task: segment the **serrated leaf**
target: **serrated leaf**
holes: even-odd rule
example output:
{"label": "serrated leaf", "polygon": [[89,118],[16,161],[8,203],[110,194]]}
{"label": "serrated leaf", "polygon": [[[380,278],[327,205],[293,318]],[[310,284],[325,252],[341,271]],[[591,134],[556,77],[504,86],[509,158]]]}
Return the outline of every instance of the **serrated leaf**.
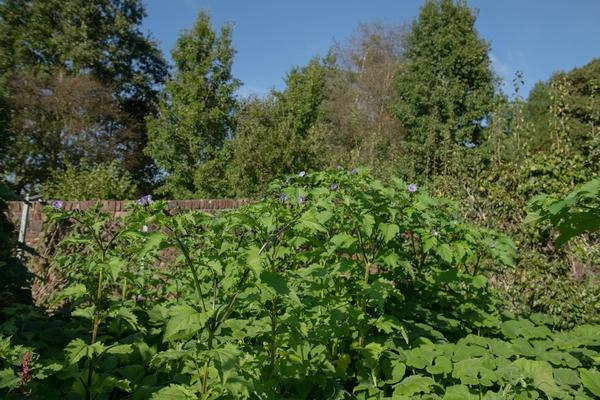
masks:
{"label": "serrated leaf", "polygon": [[267,271],[263,271],[260,275],[260,280],[275,293],[281,295],[287,295],[290,291],[288,287],[286,279],[280,274],[275,272]]}
{"label": "serrated leaf", "polygon": [[198,399],[194,392],[190,389],[182,385],[173,385],[163,388],[157,392],[152,395],[151,400],[193,400]]}
{"label": "serrated leaf", "polygon": [[63,300],[67,300],[74,301],[79,299],[87,295],[87,287],[83,284],[74,284],[56,293],[53,297],[53,302],[54,304],[58,303]]}
{"label": "serrated leaf", "polygon": [[75,309],[71,314],[72,316],[77,317],[81,317],[86,319],[91,320],[94,318],[95,306],[94,307],[93,305],[88,307]]}
{"label": "serrated leaf", "polygon": [[350,235],[346,233],[338,233],[331,238],[330,241],[336,248],[343,249],[347,249],[351,247],[356,241],[356,238],[355,238]]}
{"label": "serrated leaf", "polygon": [[68,360],[70,364],[75,364],[83,358],[92,358],[96,354],[100,354],[104,350],[104,346],[99,341],[91,345],[86,344],[83,340],[78,338],[71,341],[65,348],[65,352]]}
{"label": "serrated leaf", "polygon": [[133,351],[132,345],[128,344],[122,344],[120,345],[116,345],[107,347],[105,351],[106,353],[111,354],[122,355],[127,354],[131,354]]}
{"label": "serrated leaf", "polygon": [[193,307],[185,305],[179,305],[169,309],[170,318],[166,324],[163,339],[164,342],[178,340],[186,340],[192,337],[205,327],[204,326],[209,317],[208,313],[198,312]]}
{"label": "serrated leaf", "polygon": [[435,248],[437,249],[436,250],[436,254],[443,260],[448,263],[451,263],[453,258],[452,251],[449,245],[445,243]]}
{"label": "serrated leaf", "polygon": [[151,252],[156,251],[160,248],[162,241],[166,240],[166,236],[162,232],[158,231],[153,231],[155,232],[150,232],[146,234],[146,240],[143,247],[140,252],[140,256],[144,256]]}
{"label": "serrated leaf", "polygon": [[19,377],[15,374],[13,370],[9,368],[5,368],[7,369],[0,370],[0,389],[4,388],[13,389],[18,387]]}
{"label": "serrated leaf", "polygon": [[380,223],[379,226],[379,230],[381,231],[384,242],[385,243],[387,243],[395,237],[399,232],[399,226],[395,224],[385,223]]}

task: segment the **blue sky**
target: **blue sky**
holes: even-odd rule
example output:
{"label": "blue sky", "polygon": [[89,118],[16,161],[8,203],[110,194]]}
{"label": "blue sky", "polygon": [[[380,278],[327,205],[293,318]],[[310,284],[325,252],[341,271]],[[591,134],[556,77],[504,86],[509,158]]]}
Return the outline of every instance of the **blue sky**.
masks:
{"label": "blue sky", "polygon": [[[161,0],[145,0],[148,16],[144,23],[144,29],[152,34],[168,57],[181,31],[192,26],[199,11],[203,9],[210,13],[214,27],[228,22],[234,25],[233,42],[237,52],[234,63],[233,72],[244,84],[240,91],[241,96],[253,93],[264,94],[271,88],[282,88],[285,75],[292,67],[304,65],[315,55],[324,55],[335,40],[342,41],[350,36],[359,23],[375,20],[391,24],[408,23],[416,17],[422,1],[416,0]],[[600,0],[501,0],[469,0],[468,4],[478,10],[477,30],[491,45],[491,56],[496,72],[505,80],[505,92],[512,92],[512,80],[516,71],[523,71],[525,79],[524,94],[528,92],[535,82],[548,79],[555,71],[566,71],[600,57]]]}

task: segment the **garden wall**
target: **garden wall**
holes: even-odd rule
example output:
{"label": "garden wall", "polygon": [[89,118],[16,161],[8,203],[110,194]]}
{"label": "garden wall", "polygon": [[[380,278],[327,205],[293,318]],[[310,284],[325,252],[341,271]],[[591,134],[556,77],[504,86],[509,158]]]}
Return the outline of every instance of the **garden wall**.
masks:
{"label": "garden wall", "polygon": [[[241,199],[203,199],[199,200],[172,200],[168,201],[168,210],[200,210],[210,212],[234,208],[250,202],[249,200]],[[44,204],[39,202],[33,201],[29,209],[28,216],[28,221],[25,241],[28,246],[35,248],[35,242],[43,228],[44,217],[43,210]],[[64,206],[65,210],[71,210],[75,209],[86,210],[92,208],[96,203],[101,203],[105,211],[118,217],[126,213],[126,206],[132,201],[126,200],[121,201],[65,201]],[[18,230],[21,218],[24,202],[8,202],[8,216]]]}

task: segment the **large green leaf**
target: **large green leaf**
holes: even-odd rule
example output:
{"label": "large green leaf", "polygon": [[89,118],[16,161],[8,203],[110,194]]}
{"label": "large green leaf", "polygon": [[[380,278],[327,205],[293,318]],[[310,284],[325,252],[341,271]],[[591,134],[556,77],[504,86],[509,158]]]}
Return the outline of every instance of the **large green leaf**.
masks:
{"label": "large green leaf", "polygon": [[521,358],[514,361],[514,364],[522,370],[525,374],[533,379],[534,388],[535,387],[545,393],[549,398],[557,397],[561,398],[567,394],[569,394],[559,388],[554,379],[552,366],[548,362],[532,360]]}
{"label": "large green leaf", "polygon": [[456,385],[447,387],[444,395],[443,400],[479,400],[479,395],[472,393],[467,386],[461,385]]}
{"label": "large green leaf", "polygon": [[204,326],[209,317],[209,313],[199,312],[192,307],[187,305],[178,305],[169,309],[170,317],[165,327],[163,341],[186,340],[192,337],[204,328]]}
{"label": "large green leaf", "polygon": [[287,295],[290,291],[288,287],[286,279],[279,273],[275,272],[267,271],[263,271],[260,275],[260,280],[273,291],[274,294]]}
{"label": "large green leaf", "polygon": [[395,237],[399,232],[399,226],[396,224],[384,223],[380,223],[379,226],[379,230],[381,231],[384,242],[387,243]]}
{"label": "large green leaf", "polygon": [[393,396],[412,396],[421,393],[430,393],[433,385],[435,383],[432,378],[424,376],[417,375],[413,375],[406,378],[398,384],[394,386]]}
{"label": "large green leaf", "polygon": [[596,396],[600,397],[600,372],[592,370],[579,369],[581,381],[586,389],[587,389]]}
{"label": "large green leaf", "polygon": [[0,389],[4,388],[11,389],[18,388],[19,378],[14,372],[11,368],[7,368],[0,371]]}
{"label": "large green leaf", "polygon": [[151,400],[196,400],[197,398],[196,394],[190,389],[182,385],[173,385],[173,384],[160,390],[152,395]]}

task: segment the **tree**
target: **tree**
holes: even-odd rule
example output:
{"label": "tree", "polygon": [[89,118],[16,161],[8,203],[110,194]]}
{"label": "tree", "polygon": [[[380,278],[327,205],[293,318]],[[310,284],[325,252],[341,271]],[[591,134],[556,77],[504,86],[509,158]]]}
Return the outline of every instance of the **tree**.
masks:
{"label": "tree", "polygon": [[532,150],[548,150],[552,143],[550,110],[552,102],[549,86],[543,82],[537,82],[531,90],[523,109],[524,118],[529,126],[527,134],[527,140],[528,144]]}
{"label": "tree", "polygon": [[257,196],[265,189],[267,184],[275,178],[303,170],[316,169],[331,162],[331,154],[323,144],[327,125],[324,103],[327,95],[326,80],[329,66],[317,59],[312,59],[306,67],[291,69],[286,78],[286,88],[283,92],[274,91],[264,99],[254,98],[247,99],[242,105],[238,118],[238,126],[228,175],[237,196]]}
{"label": "tree", "polygon": [[30,190],[48,178],[51,171],[64,168],[67,164],[80,164],[82,160],[92,162],[104,162],[115,159],[121,161],[126,157],[126,153],[120,145],[120,138],[127,135],[128,125],[121,123],[125,118],[119,108],[118,101],[113,98],[111,88],[104,85],[89,75],[66,75],[64,71],[60,70],[51,75],[43,73],[41,77],[25,72],[14,76],[10,84],[13,110],[8,129],[13,133],[5,154],[5,163],[12,174],[12,180],[17,190],[25,189]]}
{"label": "tree", "polygon": [[389,26],[376,22],[360,25],[354,35],[348,40],[342,43],[335,43],[330,55],[334,61],[328,81],[329,88],[325,106],[332,127],[326,140],[334,152],[335,162],[351,165],[368,165],[377,173],[395,166],[394,160],[399,156],[402,136],[400,123],[390,112],[390,107],[396,96],[394,82],[395,76],[403,61],[403,37],[406,31],[404,26]]}
{"label": "tree", "polygon": [[179,198],[194,196],[197,190],[194,180],[195,171],[207,160],[209,154],[222,147],[226,139],[231,136],[235,124],[234,113],[236,105],[235,91],[239,86],[238,80],[233,77],[231,71],[234,53],[231,43],[231,27],[227,25],[222,27],[219,36],[214,32],[207,14],[201,11],[193,28],[181,34],[172,53],[176,70],[173,78],[167,81],[160,103],[158,117],[148,119],[149,141],[145,151],[167,175],[162,191]]}
{"label": "tree", "polygon": [[479,37],[474,28],[475,16],[463,1],[445,0],[427,0],[421,9],[418,18],[413,22],[410,33],[406,37],[404,53],[406,62],[397,75],[396,86],[398,99],[393,111],[407,131],[412,157],[416,158],[416,168],[429,175],[443,172],[444,165],[454,147],[464,141],[476,143],[481,142],[486,118],[493,108],[495,87],[495,77],[491,69],[488,54],[489,45]]}
{"label": "tree", "polygon": [[[66,76],[85,75],[109,88],[118,105],[120,116],[116,123],[126,129],[120,129],[114,139],[122,151],[119,159],[121,166],[129,171],[139,180],[150,180],[155,172],[152,167],[150,159],[143,154],[142,150],[146,143],[146,128],[144,118],[155,109],[158,86],[163,83],[166,75],[166,64],[155,42],[139,30],[146,12],[141,0],[7,0],[0,3],[0,78],[9,83],[16,77],[25,75],[34,76],[39,81],[50,81],[57,71],[63,71]],[[36,171],[27,171],[27,181],[40,183],[45,177],[36,175]],[[10,108],[15,110],[16,91],[7,93]],[[24,133],[12,130],[8,135],[13,140]],[[3,165],[2,169],[8,174],[14,173],[11,166]],[[41,124],[40,120],[32,120],[31,124]],[[42,151],[34,157],[44,156]],[[109,121],[113,127],[116,121]],[[13,89],[20,90],[17,86],[13,85]],[[106,126],[104,130],[113,128]]]}
{"label": "tree", "polygon": [[530,127],[528,134],[528,142],[534,150],[547,151],[556,140],[552,132],[561,129],[565,130],[564,135],[574,145],[575,150],[587,157],[600,151],[599,131],[600,121],[600,59],[596,59],[583,66],[568,72],[556,73],[546,82],[537,82],[530,93],[524,109],[524,116]]}

